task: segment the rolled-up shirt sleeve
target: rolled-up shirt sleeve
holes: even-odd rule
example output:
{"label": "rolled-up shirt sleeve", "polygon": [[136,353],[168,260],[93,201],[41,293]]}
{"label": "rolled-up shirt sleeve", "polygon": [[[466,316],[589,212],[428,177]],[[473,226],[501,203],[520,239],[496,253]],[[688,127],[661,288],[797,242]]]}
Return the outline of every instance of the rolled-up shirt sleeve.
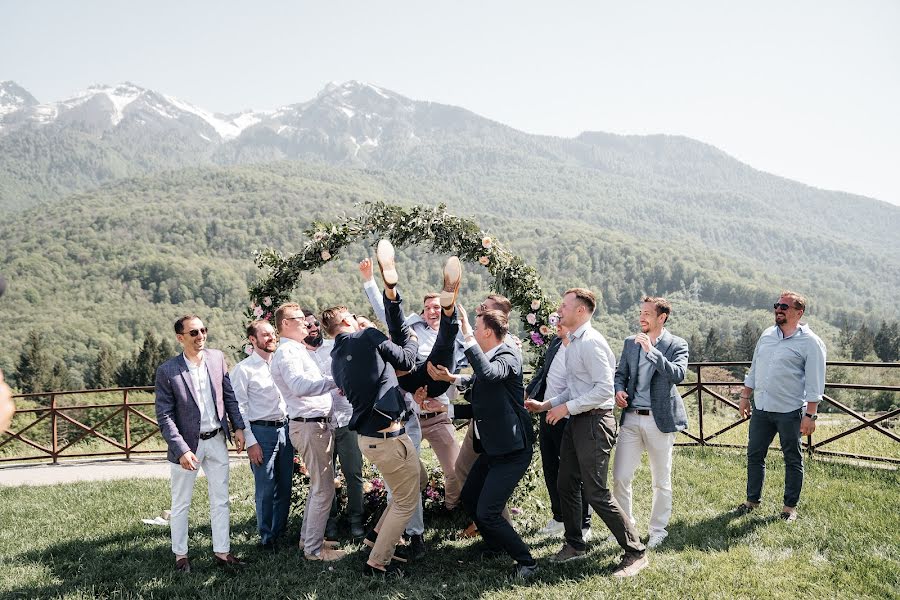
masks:
{"label": "rolled-up shirt sleeve", "polygon": [[818,337],[810,338],[810,346],[805,365],[805,396],[807,402],[816,403],[821,401],[824,393],[825,383],[826,349],[824,344]]}

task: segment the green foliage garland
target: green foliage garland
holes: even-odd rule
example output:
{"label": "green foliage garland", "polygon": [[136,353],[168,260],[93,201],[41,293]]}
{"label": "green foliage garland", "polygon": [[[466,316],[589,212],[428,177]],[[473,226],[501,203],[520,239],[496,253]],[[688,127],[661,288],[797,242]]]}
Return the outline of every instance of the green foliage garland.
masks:
{"label": "green foliage garland", "polygon": [[360,205],[361,213],[341,223],[314,222],[304,233],[307,239],[302,251],[286,258],[271,247],[257,253],[256,265],[269,273],[250,288],[251,303],[244,316],[249,320],[259,318],[274,319],[273,308],[286,301],[304,272],[313,272],[325,265],[348,244],[362,237],[377,239],[388,238],[397,249],[413,245],[427,245],[436,253],[457,255],[461,260],[483,265],[494,278],[491,288],[510,299],[514,309],[519,311],[525,334],[525,342],[530,345],[537,365],[542,359],[546,345],[555,333],[549,321],[552,305],[542,290],[537,271],[490,237],[474,221],[449,214],[445,205],[405,207],[378,202],[367,202]]}

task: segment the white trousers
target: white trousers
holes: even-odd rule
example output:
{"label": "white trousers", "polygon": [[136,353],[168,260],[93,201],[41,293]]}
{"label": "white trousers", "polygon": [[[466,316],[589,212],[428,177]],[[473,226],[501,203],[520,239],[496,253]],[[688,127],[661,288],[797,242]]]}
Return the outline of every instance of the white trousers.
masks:
{"label": "white trousers", "polygon": [[[207,480],[213,548],[214,553],[228,553],[230,549],[230,506],[228,489],[229,485],[229,457],[224,432],[208,440],[200,440],[196,454]],[[180,464],[170,463],[170,478],[172,502],[170,520],[170,525],[173,553],[177,555],[188,555],[188,515],[198,470],[185,470]]]}
{"label": "white trousers", "polygon": [[613,489],[614,496],[627,518],[635,525],[632,507],[632,484],[635,472],[641,461],[642,453],[647,452],[650,465],[653,496],[649,528],[649,534],[659,533],[666,535],[666,528],[672,512],[672,487],[671,478],[673,449],[676,433],[662,433],[657,427],[652,415],[639,415],[635,413],[629,413],[619,430],[614,460],[613,471],[614,484]]}

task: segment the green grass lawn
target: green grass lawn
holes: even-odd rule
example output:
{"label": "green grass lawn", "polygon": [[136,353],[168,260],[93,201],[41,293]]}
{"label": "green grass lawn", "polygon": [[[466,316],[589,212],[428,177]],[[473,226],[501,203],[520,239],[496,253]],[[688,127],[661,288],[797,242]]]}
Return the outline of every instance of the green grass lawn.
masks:
{"label": "green grass lawn", "polygon": [[[212,564],[205,481],[199,480],[192,509],[190,543],[194,572],[184,577],[174,573],[167,528],[153,528],[139,522],[169,507],[168,481],[143,480],[0,489],[0,597],[7,598],[269,598],[600,598],[900,598],[900,477],[898,471],[809,461],[798,521],[789,525],[776,517],[781,505],[783,471],[779,452],[771,457],[763,507],[749,515],[738,517],[731,510],[744,496],[744,458],[739,451],[678,448],[675,461],[675,505],[668,541],[651,554],[651,566],[632,580],[615,580],[608,575],[621,554],[616,544],[604,541],[607,531],[600,520],[594,517],[595,540],[586,560],[554,567],[546,559],[561,546],[561,540],[543,538],[535,532],[550,517],[543,487],[517,518],[517,525],[542,565],[538,578],[524,585],[511,580],[511,562],[506,559],[480,560],[477,541],[456,541],[452,534],[455,524],[446,519],[425,532],[430,554],[411,566],[412,577],[392,583],[364,579],[360,572],[367,553],[360,550],[332,566],[305,562],[295,545],[273,555],[257,553],[251,475],[245,466],[235,470],[232,481],[232,549],[253,562],[241,575],[223,573]],[[649,507],[649,476],[645,465],[635,484],[636,510],[640,529],[645,536]],[[291,535],[296,538],[300,524],[292,521]]]}

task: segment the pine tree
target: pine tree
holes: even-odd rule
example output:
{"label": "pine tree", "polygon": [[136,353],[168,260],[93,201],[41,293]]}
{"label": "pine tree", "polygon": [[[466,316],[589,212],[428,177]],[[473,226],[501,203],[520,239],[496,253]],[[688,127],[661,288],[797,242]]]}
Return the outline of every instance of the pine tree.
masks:
{"label": "pine tree", "polygon": [[16,367],[16,377],[17,385],[23,393],[31,393],[47,391],[44,385],[47,375],[52,369],[49,359],[43,348],[41,337],[36,331],[32,330],[29,335]]}
{"label": "pine tree", "polygon": [[108,345],[102,344],[99,349],[96,362],[87,375],[86,379],[89,387],[95,389],[100,389],[112,387],[116,384],[116,366],[112,352]]}
{"label": "pine tree", "polygon": [[735,360],[749,361],[752,360],[754,350],[761,334],[760,328],[749,320],[742,326],[739,338],[735,346]]}
{"label": "pine tree", "polygon": [[867,326],[864,323],[860,328],[853,336],[850,351],[852,360],[861,361],[866,359],[870,354],[874,354],[873,336]]}
{"label": "pine tree", "polygon": [[874,339],[874,350],[879,359],[885,362],[894,362],[900,359],[900,323],[895,321],[888,325],[886,321],[882,321],[880,328]]}

